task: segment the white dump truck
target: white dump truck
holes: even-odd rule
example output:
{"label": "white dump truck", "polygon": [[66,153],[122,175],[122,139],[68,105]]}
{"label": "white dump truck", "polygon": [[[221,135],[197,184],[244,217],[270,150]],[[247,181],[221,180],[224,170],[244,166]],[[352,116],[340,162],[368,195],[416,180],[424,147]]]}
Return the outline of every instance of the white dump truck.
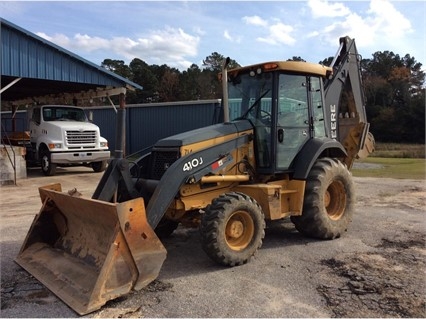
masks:
{"label": "white dump truck", "polygon": [[78,107],[59,105],[45,105],[41,106],[35,106],[30,109],[28,114],[29,122],[29,127],[26,159],[28,164],[39,164],[44,174],[50,176],[55,174],[57,166],[83,165],[90,166],[96,172],[104,171],[107,165],[107,161],[110,157],[110,152],[108,148],[108,141],[100,135],[100,131],[99,127],[89,121],[83,109]]}

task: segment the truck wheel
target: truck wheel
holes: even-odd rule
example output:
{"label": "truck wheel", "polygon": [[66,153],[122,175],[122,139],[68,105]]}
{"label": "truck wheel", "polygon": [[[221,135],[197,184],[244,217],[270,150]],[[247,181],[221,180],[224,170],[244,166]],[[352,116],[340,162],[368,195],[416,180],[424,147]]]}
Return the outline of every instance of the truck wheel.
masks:
{"label": "truck wheel", "polygon": [[92,162],[91,165],[94,172],[102,172],[106,169],[107,163],[107,162],[105,159],[104,161]]}
{"label": "truck wheel", "polygon": [[234,266],[244,264],[253,256],[262,245],[262,241],[265,235],[265,224],[264,215],[260,206],[254,199],[242,193],[232,192],[220,196],[213,200],[211,204],[207,206],[205,212],[201,217],[200,231],[202,247],[209,257],[218,263],[227,266]]}
{"label": "truck wheel", "polygon": [[55,175],[57,165],[52,163],[51,162],[51,153],[47,150],[42,150],[40,156],[40,161],[42,172],[47,176],[51,176]]}
{"label": "truck wheel", "polygon": [[308,236],[323,239],[332,239],[340,237],[346,230],[352,218],[355,199],[354,187],[350,172],[338,159],[324,158],[318,160],[313,167],[310,172],[307,179],[303,209],[303,214],[300,216],[292,216],[291,219],[298,231]]}

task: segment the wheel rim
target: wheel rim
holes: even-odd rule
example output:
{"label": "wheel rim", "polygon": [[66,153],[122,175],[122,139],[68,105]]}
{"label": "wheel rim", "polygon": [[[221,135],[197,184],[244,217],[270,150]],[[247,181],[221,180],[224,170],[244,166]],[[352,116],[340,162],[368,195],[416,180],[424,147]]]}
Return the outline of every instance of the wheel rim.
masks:
{"label": "wheel rim", "polygon": [[340,181],[333,181],[326,190],[324,198],[324,202],[327,212],[328,216],[333,220],[338,220],[344,215],[346,204],[346,199],[347,201],[346,194],[344,184]]}
{"label": "wheel rim", "polygon": [[231,215],[226,224],[225,232],[227,245],[234,250],[239,251],[247,247],[250,243],[253,237],[254,233],[254,224],[253,220],[248,212],[244,211],[236,211]]}
{"label": "wheel rim", "polygon": [[46,155],[45,154],[42,158],[42,168],[45,172],[46,171],[49,169],[49,161]]}

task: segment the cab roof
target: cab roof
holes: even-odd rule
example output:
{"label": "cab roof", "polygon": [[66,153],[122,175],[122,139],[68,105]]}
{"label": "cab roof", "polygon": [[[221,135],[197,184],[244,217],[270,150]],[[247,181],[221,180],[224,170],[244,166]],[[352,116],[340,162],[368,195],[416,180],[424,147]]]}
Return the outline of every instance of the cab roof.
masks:
{"label": "cab roof", "polygon": [[332,68],[319,64],[312,63],[299,61],[274,61],[270,62],[266,62],[228,70],[228,74],[232,75],[236,75],[241,72],[245,72],[249,70],[257,71],[259,68],[263,72],[278,71],[276,70],[285,71],[306,74],[317,75],[325,77],[332,73]]}

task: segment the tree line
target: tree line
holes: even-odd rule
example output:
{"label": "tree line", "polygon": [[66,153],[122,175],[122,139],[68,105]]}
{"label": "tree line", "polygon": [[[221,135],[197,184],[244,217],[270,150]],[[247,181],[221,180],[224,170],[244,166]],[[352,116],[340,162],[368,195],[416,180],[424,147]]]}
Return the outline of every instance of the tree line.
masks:
{"label": "tree line", "polygon": [[[422,64],[408,54],[403,57],[390,51],[375,52],[370,59],[362,59],[361,68],[366,98],[366,108],[368,119],[371,125],[370,130],[377,141],[384,142],[415,143],[425,144],[425,73],[421,70]],[[127,104],[215,99],[222,98],[222,87],[218,79],[218,75],[225,57],[217,52],[213,53],[205,58],[201,67],[193,63],[185,72],[165,65],[150,65],[138,58],[133,59],[128,66],[121,60],[104,59],[101,66],[142,86],[145,90],[132,92],[128,92],[126,99]],[[329,57],[318,63],[329,65],[334,57]],[[241,66],[236,61],[231,59],[230,68]],[[304,61],[301,57],[294,57],[287,60]]]}

